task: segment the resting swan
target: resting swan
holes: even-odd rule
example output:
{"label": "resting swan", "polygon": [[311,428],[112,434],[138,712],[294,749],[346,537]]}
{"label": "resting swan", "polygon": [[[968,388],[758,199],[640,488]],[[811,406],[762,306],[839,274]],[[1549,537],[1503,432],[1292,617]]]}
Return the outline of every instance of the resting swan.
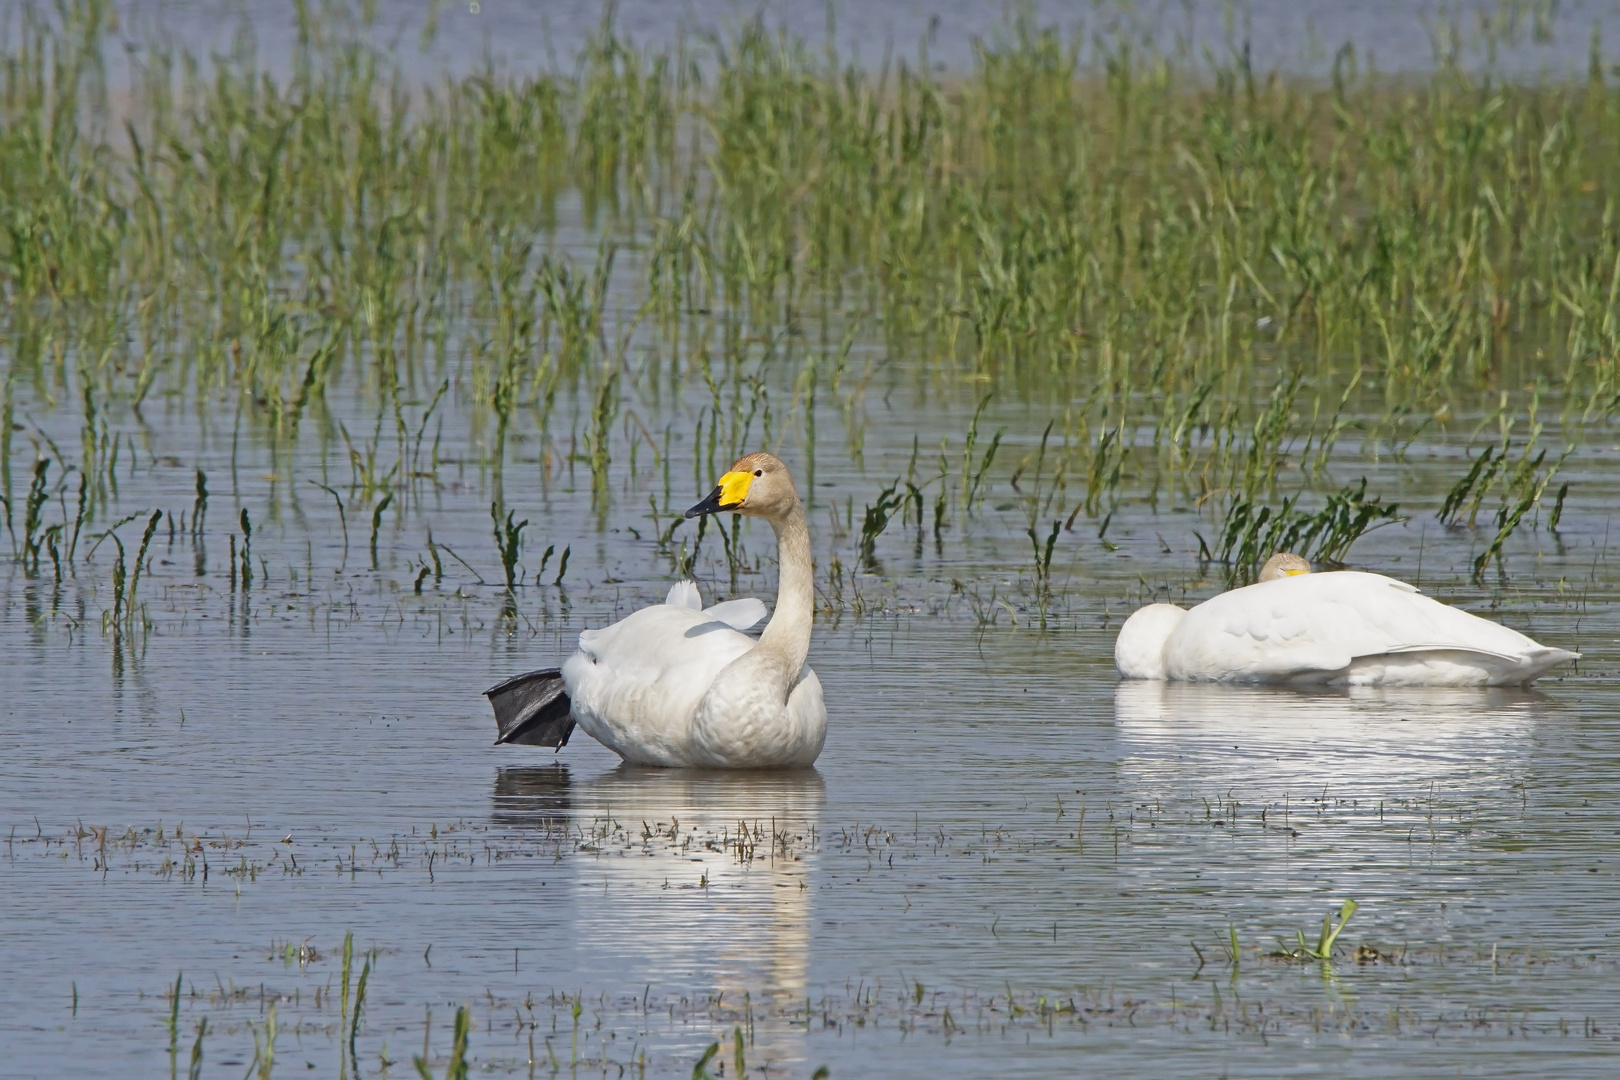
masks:
{"label": "resting swan", "polygon": [[608,627],[581,633],[578,649],[560,668],[524,674],[486,691],[496,712],[500,741],[562,747],[575,724],[629,763],[668,767],[701,766],[730,768],[807,767],[815,761],[824,744],[827,716],[819,680],[806,664],[814,612],[813,577],[807,522],[788,470],[779,459],[761,452],[737,460],[708,497],[685,513],[687,518],[724,511],[765,518],[776,532],[781,577],[775,613],[757,641],[742,632],[764,616],[764,605],[756,599],[735,600],[703,610],[695,582],[677,582],[663,604],[647,607]]}
{"label": "resting swan", "polygon": [[1115,648],[1116,667],[1125,678],[1246,683],[1411,686],[1525,686],[1578,653],[1542,646],[1522,634],[1420,595],[1414,586],[1381,575],[1348,571],[1312,574],[1307,560],[1290,553],[1276,553],[1264,566],[1256,584],[1220,594],[1187,611],[1170,604],[1152,604],[1135,612],[1120,629]]}

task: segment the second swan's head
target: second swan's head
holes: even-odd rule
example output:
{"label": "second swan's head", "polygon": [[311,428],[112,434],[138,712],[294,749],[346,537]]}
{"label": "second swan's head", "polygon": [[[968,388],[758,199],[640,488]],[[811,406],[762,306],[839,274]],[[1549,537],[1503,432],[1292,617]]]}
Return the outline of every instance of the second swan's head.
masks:
{"label": "second swan's head", "polygon": [[777,458],[767,453],[755,453],[738,459],[721,478],[716,488],[701,502],[686,511],[687,518],[720,512],[732,512],[772,519],[784,513],[799,501],[787,467]]}
{"label": "second swan's head", "polygon": [[1256,579],[1257,583],[1261,583],[1309,573],[1311,569],[1309,562],[1301,556],[1288,552],[1277,552],[1265,563]]}

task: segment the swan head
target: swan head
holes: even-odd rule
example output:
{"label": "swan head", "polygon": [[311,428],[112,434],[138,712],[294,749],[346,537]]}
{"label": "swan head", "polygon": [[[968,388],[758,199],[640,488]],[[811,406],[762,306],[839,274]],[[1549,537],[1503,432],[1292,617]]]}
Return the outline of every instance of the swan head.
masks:
{"label": "swan head", "polygon": [[767,453],[755,453],[738,459],[720,479],[719,484],[704,500],[686,511],[685,518],[691,518],[718,512],[730,512],[766,518],[779,518],[800,502],[787,468],[779,459]]}
{"label": "swan head", "polygon": [[1260,583],[1311,573],[1310,563],[1304,558],[1291,552],[1277,552],[1262,567],[1256,580]]}
{"label": "swan head", "polygon": [[1166,674],[1164,653],[1166,643],[1188,612],[1172,604],[1157,603],[1145,606],[1131,615],[1120,629],[1115,646],[1116,667],[1124,678],[1163,680]]}

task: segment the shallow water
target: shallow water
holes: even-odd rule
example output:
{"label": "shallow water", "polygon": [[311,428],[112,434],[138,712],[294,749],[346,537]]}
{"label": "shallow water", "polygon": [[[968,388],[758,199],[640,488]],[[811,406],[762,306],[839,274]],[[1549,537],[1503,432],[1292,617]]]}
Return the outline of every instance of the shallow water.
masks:
{"label": "shallow water", "polygon": [[[1356,558],[1586,655],[1536,692],[1320,693],[1118,684],[1110,662],[1112,631],[1144,580],[1196,598],[1219,587],[1197,576],[1190,516],[1128,502],[1109,534],[1118,551],[1079,536],[1059,546],[1060,586],[1044,631],[1029,600],[1021,511],[986,512],[971,542],[917,548],[898,528],[878,543],[883,573],[860,577],[878,610],[823,618],[812,653],[833,714],[826,753],[809,774],[722,775],[626,769],[583,736],[561,753],[495,746],[480,690],[509,673],[556,659],[576,632],[658,597],[671,577],[639,509],[659,470],[627,476],[599,533],[583,492],[557,472],[548,495],[507,464],[506,495],[546,541],[575,551],[564,587],[519,588],[516,630],[501,619],[499,593],[456,564],[418,597],[409,585],[425,528],[492,580],[486,480],[443,477],[382,528],[374,573],[362,525],[351,520],[348,565],[315,438],[278,464],[251,431],[233,443],[180,411],[146,419],[151,447],[120,482],[119,508],[185,501],[199,464],[212,485],[203,576],[191,540],[159,531],[146,593],[153,630],[116,656],[100,627],[106,553],[61,586],[6,565],[0,594],[5,855],[0,874],[6,983],[0,992],[8,1075],[161,1073],[169,1054],[167,991],[183,972],[177,1060],[184,1070],[203,1017],[205,1074],[247,1067],[269,1001],[279,1009],[278,1065],[338,1068],[340,955],[345,932],[373,962],[356,1046],[363,1071],[405,1073],[424,1044],[442,1068],[456,1003],[471,1003],[477,1066],[506,1074],[535,1070],[684,1072],[717,1039],[729,1068],[740,1028],[748,1064],[800,1077],[827,1063],[835,1075],[1046,1074],[1083,1056],[1102,1072],[1276,1075],[1359,1073],[1608,1076],[1620,1035],[1611,913],[1618,899],[1612,766],[1620,752],[1605,502],[1614,496],[1601,447],[1577,453],[1564,529],[1516,536],[1507,583],[1483,590],[1463,577],[1479,537],[1447,534],[1422,517],[1364,539]],[[865,477],[840,451],[819,449],[817,491],[868,493],[909,454],[905,433],[960,431],[962,417],[892,395],[893,419],[867,428]],[[1302,929],[1314,944],[1322,916],[1349,898],[1360,903],[1331,966],[1270,957]],[[1380,474],[1381,489],[1418,500],[1451,473],[1455,457],[1439,444]],[[219,552],[238,505],[249,508],[262,578],[233,592]],[[707,593],[731,593],[713,537],[699,561]],[[1034,409],[1009,404],[996,421],[1027,433]],[[738,590],[769,593],[769,559]],[[819,560],[850,545],[817,527]],[[67,408],[34,414],[45,426],[77,422]]]}
{"label": "shallow water", "polygon": [[[413,1075],[413,1054],[444,1072],[457,1005],[469,1006],[474,1067],[494,1075],[687,1075],[710,1043],[733,1076],[738,1032],[748,1068],[774,1075],[1046,1075],[1087,1067],[1102,1075],[1612,1076],[1620,1047],[1615,931],[1620,723],[1611,510],[1620,496],[1608,427],[1546,431],[1543,446],[1578,443],[1561,474],[1571,488],[1559,533],[1525,525],[1481,584],[1467,576],[1492,527],[1444,530],[1433,517],[1495,395],[1464,400],[1404,452],[1343,436],[1323,489],[1359,478],[1411,516],[1358,542],[1351,559],[1584,656],[1531,692],[1296,692],[1119,684],[1110,657],[1119,620],[1148,595],[1195,602],[1221,587],[1195,556],[1214,526],[1196,491],[1128,489],[1104,536],[1085,518],[1056,545],[1051,604],[1036,602],[1024,505],[1008,474],[1070,403],[997,394],[980,423],[1006,437],[983,509],[936,540],[915,521],[895,521],[858,572],[861,510],[944,439],[955,469],[983,382],[904,369],[878,342],[857,342],[846,392],[795,413],[796,354],[756,364],[764,396],[724,390],[731,420],[765,402],[736,447],[714,446],[707,389],[672,392],[632,354],[605,497],[596,508],[581,447],[592,391],[561,391],[548,427],[515,425],[497,472],[489,422],[459,378],[426,431],[432,459],[378,518],[353,460],[424,462],[400,447],[373,398],[340,374],[290,446],[232,395],[153,394],[142,413],[115,406],[106,418],[123,448],[105,504],[61,582],[0,555],[0,970],[0,1076],[185,1074],[199,1045],[205,1077],[247,1072],[273,1003],[279,1074],[338,1071],[352,1031],[361,1075]],[[709,599],[772,590],[769,532],[744,524],[730,559],[711,525],[656,539],[738,450],[780,445],[810,503],[820,584],[834,556],[851,572],[838,603],[828,594],[811,653],[832,713],[827,749],[813,772],[746,775],[627,769],[582,735],[563,752],[489,746],[495,729],[479,691],[508,675],[560,659],[578,632],[662,597],[685,550]],[[25,491],[33,452],[72,459],[84,425],[75,389],[18,379],[11,491]],[[130,556],[152,508],[167,510],[139,588],[149,629],[122,640],[108,628],[113,542],[84,553],[116,521]],[[505,615],[488,509],[497,496],[528,522],[513,615]],[[1284,956],[1346,900],[1359,903],[1329,964]],[[361,1023],[344,1024],[342,942],[353,933],[353,978],[370,961]],[[245,510],[253,526],[251,583],[229,557]],[[193,509],[197,469],[211,493],[201,529],[171,527]],[[409,429],[424,420],[437,375],[405,407]],[[595,248],[576,225],[560,230],[557,247]],[[72,485],[46,517],[71,519]],[[181,986],[171,1056],[170,997]]]}
{"label": "shallow water", "polygon": [[[1620,39],[1620,16],[1602,0],[1517,3],[1384,0],[1348,4],[1319,0],[1273,0],[1071,4],[1040,0],[1016,6],[1039,23],[1086,35],[1129,27],[1169,49],[1183,48],[1196,55],[1247,41],[1257,69],[1327,74],[1341,45],[1350,44],[1362,64],[1386,72],[1432,71],[1437,57],[1453,47],[1466,63],[1491,63],[1499,70],[1520,74],[1585,72],[1595,27],[1606,52]],[[762,3],[679,4],[645,0],[622,0],[616,6],[620,27],[642,45],[669,43],[686,31],[740,22],[759,13],[792,35],[819,44],[826,41],[830,14],[833,42],[843,55],[875,68],[890,54],[911,57],[914,44],[928,37],[930,60],[944,69],[966,68],[973,59],[975,41],[993,39],[1007,27],[1008,5],[957,0],[869,0],[863,3],[807,4]],[[440,4],[430,44],[422,45],[426,5],[400,0],[378,0],[374,36],[394,49],[417,74],[468,73],[488,58],[510,71],[565,66],[595,30],[603,8],[596,0],[553,0],[543,5],[486,0]],[[187,0],[119,0],[118,9],[133,38],[153,26],[200,51],[228,52],[245,19],[271,64],[292,54],[296,40],[290,2],[224,6]],[[1500,28],[1487,48],[1483,27],[1493,22]]]}

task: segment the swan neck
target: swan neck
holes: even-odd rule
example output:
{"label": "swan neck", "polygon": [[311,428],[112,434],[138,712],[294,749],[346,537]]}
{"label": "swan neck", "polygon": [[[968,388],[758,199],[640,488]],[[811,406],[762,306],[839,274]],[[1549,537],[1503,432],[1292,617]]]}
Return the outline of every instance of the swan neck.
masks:
{"label": "swan neck", "polygon": [[779,555],[779,587],[774,613],[761,635],[759,649],[771,651],[781,657],[791,678],[796,679],[807,658],[814,617],[814,585],[809,532],[802,506],[797,500],[783,517],[770,519],[777,539]]}

